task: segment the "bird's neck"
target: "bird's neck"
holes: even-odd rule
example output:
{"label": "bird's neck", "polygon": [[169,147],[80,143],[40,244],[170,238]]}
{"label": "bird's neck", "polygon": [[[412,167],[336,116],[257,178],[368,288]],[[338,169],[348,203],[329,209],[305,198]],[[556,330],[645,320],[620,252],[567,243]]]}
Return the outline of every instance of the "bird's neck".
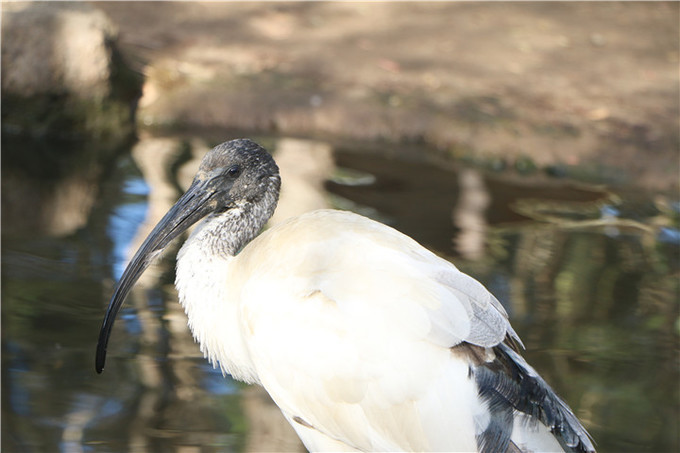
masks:
{"label": "bird's neck", "polygon": [[276,205],[276,199],[274,202],[262,203],[249,203],[233,208],[221,213],[211,214],[196,227],[189,240],[197,242],[205,254],[222,257],[233,257],[260,232],[266,222],[272,215]]}
{"label": "bird's neck", "polygon": [[209,216],[197,226],[178,254],[176,281],[180,301],[189,319],[189,326],[204,355],[214,365],[219,365],[223,372],[245,382],[258,382],[258,378],[241,334],[239,303],[239,280],[232,277],[233,269],[238,259],[235,255],[257,235],[271,214],[251,204],[244,207],[236,207],[225,212]]}
{"label": "bird's neck", "polygon": [[223,372],[231,374],[234,378],[247,382],[258,382],[258,378],[241,334],[240,321],[238,279],[233,279],[231,274],[237,260],[236,255],[256,236],[273,213],[276,205],[278,190],[272,190],[258,203],[249,203],[243,206],[237,206],[227,211],[210,215],[197,226],[178,254],[176,281],[180,302],[188,315],[190,328],[204,355],[214,364],[219,364]]}
{"label": "bird's neck", "polygon": [[205,251],[207,244],[192,236],[182,247],[178,254],[177,269],[175,285],[178,291],[179,301],[188,316],[189,326],[195,340],[200,346],[201,351],[211,364],[220,367],[223,372],[231,375],[236,379],[248,382],[258,382],[257,374],[241,332],[238,282],[231,278],[233,264],[238,258],[231,256],[222,256]]}

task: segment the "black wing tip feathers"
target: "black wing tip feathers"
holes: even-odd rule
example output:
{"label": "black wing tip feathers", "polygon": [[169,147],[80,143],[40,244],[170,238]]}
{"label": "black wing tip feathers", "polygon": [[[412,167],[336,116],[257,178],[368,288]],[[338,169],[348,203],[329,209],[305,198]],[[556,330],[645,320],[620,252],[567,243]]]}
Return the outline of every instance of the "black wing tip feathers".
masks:
{"label": "black wing tip feathers", "polygon": [[566,451],[585,453],[595,452],[591,437],[565,402],[558,397],[550,387],[524,360],[511,345],[501,344],[494,348],[497,358],[490,362],[481,363],[471,370],[477,383],[480,397],[486,400],[499,426],[492,426],[479,436],[480,445],[486,447],[481,451],[497,451],[496,447],[501,446],[508,447],[504,441],[509,440],[509,431],[500,428],[512,426],[507,419],[507,411],[517,410],[526,414],[547,426]]}

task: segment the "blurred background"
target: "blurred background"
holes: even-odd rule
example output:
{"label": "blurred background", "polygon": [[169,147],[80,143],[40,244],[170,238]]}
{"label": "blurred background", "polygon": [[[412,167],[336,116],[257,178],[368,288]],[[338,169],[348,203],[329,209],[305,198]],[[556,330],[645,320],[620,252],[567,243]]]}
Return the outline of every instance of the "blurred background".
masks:
{"label": "blurred background", "polygon": [[106,372],[94,372],[94,351],[100,324],[115,281],[146,234],[187,187],[202,156],[215,144],[237,137],[252,137],[274,154],[282,173],[284,192],[273,222],[320,207],[352,210],[394,226],[484,283],[502,301],[527,348],[526,358],[573,408],[603,452],[674,452],[679,450],[680,219],[679,82],[680,4],[675,2],[480,3],[242,2],[235,3],[167,2],[2,2],[2,452],[208,452],[305,451],[264,391],[232,381],[209,366],[192,340],[174,288],[174,255],[181,241],[143,276],[127,301],[112,336]]}

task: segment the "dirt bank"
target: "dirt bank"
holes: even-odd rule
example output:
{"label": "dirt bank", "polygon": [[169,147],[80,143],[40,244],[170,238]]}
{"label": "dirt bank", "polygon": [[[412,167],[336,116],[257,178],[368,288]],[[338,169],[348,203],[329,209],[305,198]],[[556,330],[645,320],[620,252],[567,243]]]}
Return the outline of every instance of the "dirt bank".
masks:
{"label": "dirt bank", "polygon": [[352,139],[421,142],[458,156],[478,160],[500,160],[508,165],[552,166],[605,178],[608,182],[625,182],[660,190],[677,190],[679,179],[679,3],[641,3],[584,2],[572,3],[330,3],[322,2],[270,3],[124,3],[95,3],[119,26],[123,50],[130,58],[136,58],[147,79],[139,111],[140,122],[152,126],[215,126],[230,129],[273,131],[286,135],[343,137]]}

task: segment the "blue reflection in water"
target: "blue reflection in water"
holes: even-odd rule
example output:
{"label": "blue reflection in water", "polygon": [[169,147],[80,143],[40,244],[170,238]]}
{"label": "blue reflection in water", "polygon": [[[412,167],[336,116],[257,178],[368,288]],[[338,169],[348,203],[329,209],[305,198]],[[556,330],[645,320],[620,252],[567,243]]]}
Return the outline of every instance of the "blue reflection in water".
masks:
{"label": "blue reflection in water", "polygon": [[[136,234],[140,226],[146,217],[148,209],[148,202],[146,200],[120,204],[115,208],[110,216],[107,228],[107,234],[113,243],[111,260],[112,264],[113,276],[116,281],[121,277],[126,265],[128,261],[130,245]],[[123,192],[128,195],[147,196],[149,192],[149,187],[142,178],[137,177],[126,181],[123,188]]]}
{"label": "blue reflection in water", "polygon": [[620,216],[620,210],[616,207],[608,204],[603,206],[600,209],[600,213],[602,218],[615,218]]}
{"label": "blue reflection in water", "polygon": [[12,390],[8,395],[4,396],[9,399],[14,413],[27,417],[30,415],[31,399],[30,393],[23,383],[27,382],[27,376],[30,371],[30,367],[23,353],[21,346],[10,339],[3,340],[8,356],[12,358],[7,368]]}
{"label": "blue reflection in water", "polygon": [[663,243],[671,244],[676,245],[680,245],[680,230],[668,227],[660,228],[657,240]]}
{"label": "blue reflection in water", "polygon": [[142,327],[137,318],[136,312],[123,309],[120,315],[120,319],[124,321],[124,324],[127,332],[136,335],[141,335],[142,331]]}
{"label": "blue reflection in water", "polygon": [[148,196],[149,192],[149,187],[146,183],[143,178],[139,177],[135,177],[129,179],[124,182],[123,188],[123,192],[127,194],[134,195]]}
{"label": "blue reflection in water", "polygon": [[[145,220],[148,209],[148,202],[146,198],[150,190],[144,179],[140,177],[132,177],[124,182],[122,192],[127,195],[133,195],[135,200],[139,197],[144,197],[143,201],[125,202],[113,209],[109,218],[107,228],[107,234],[112,243],[112,247],[110,259],[113,276],[116,282],[121,278],[130,257],[130,248],[139,228]],[[124,326],[128,332],[137,335],[141,334],[141,326],[135,314],[124,309],[120,317],[125,320]]]}
{"label": "blue reflection in water", "polygon": [[237,394],[239,391],[238,385],[234,381],[229,375],[223,376],[219,368],[214,368],[205,361],[200,367],[203,374],[202,385],[203,388],[210,393],[216,395],[230,395]]}
{"label": "blue reflection in water", "polygon": [[165,306],[165,302],[163,293],[160,288],[150,288],[146,291],[147,299],[147,304],[152,311],[163,311]]}

